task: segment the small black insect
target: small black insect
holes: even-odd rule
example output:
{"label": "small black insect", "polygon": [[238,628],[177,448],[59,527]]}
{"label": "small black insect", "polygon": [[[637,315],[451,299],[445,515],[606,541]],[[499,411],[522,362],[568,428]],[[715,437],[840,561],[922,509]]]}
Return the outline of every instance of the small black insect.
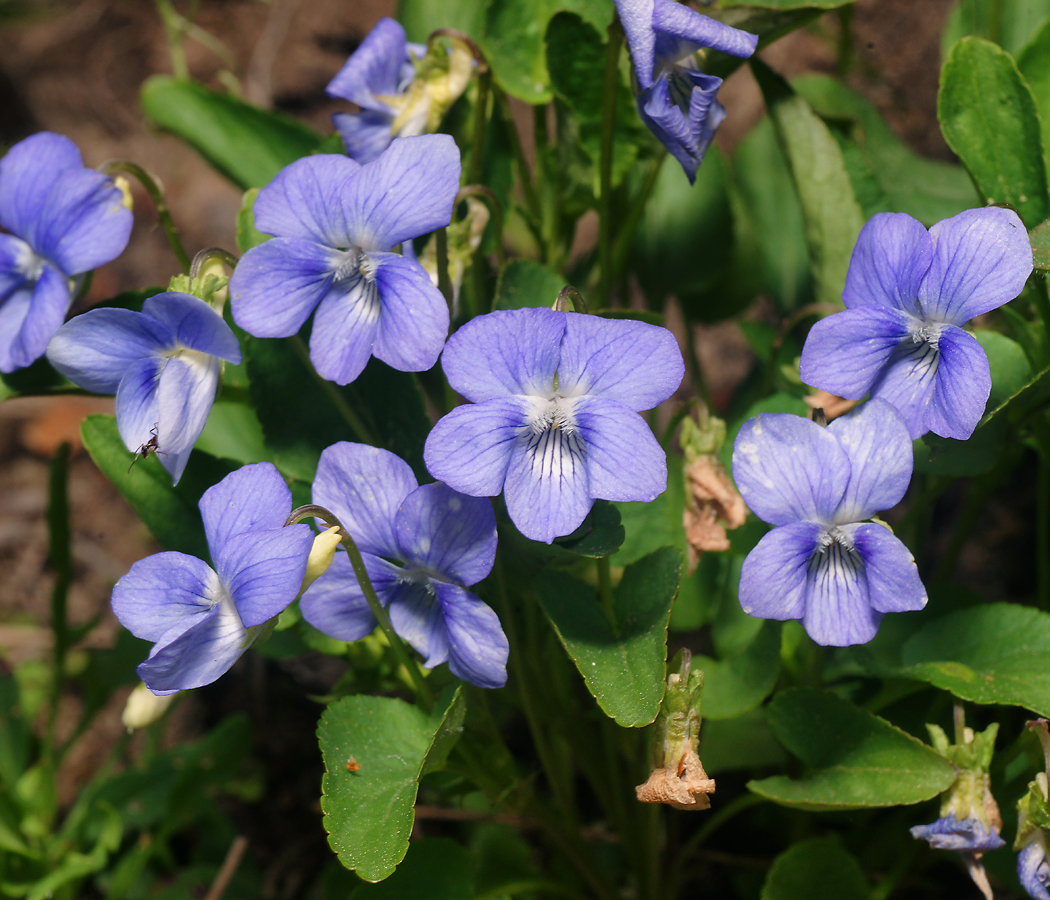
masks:
{"label": "small black insect", "polygon": [[155,423],[150,431],[150,436],[149,440],[138,448],[127,471],[130,473],[131,469],[139,458],[146,459],[151,452],[163,455],[169,455],[158,449],[158,435],[159,423]]}

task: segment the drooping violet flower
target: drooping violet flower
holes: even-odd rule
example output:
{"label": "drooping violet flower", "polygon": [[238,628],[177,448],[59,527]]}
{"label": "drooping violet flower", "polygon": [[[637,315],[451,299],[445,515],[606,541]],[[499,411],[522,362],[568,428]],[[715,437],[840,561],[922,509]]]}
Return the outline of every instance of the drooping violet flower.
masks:
{"label": "drooping violet flower", "polygon": [[319,375],[343,385],[356,379],[372,355],[401,371],[422,371],[434,366],[447,334],[450,316],[444,299],[418,261],[390,251],[396,246],[449,224],[460,177],[459,152],[452,138],[444,134],[396,139],[380,157],[363,166],[338,154],[306,157],[286,167],[259,194],[253,208],[258,229],[276,237],[249,250],[239,262],[230,281],[231,310],[237,323],[256,337],[286,337],[296,334],[316,308],[310,341],[310,356]]}
{"label": "drooping violet flower", "polygon": [[[391,452],[361,444],[340,442],[323,450],[313,485],[313,501],[333,511],[358,546],[378,598],[388,610],[394,630],[425,657],[428,669],[447,661],[453,674],[480,687],[495,688],[505,685],[508,644],[496,613],[467,588],[485,578],[493,566],[497,541],[495,516],[489,501],[460,494],[440,482],[419,486],[408,465]],[[305,619],[321,631],[339,640],[358,641],[377,626],[346,554],[339,553],[329,569],[304,594],[299,605]]]}
{"label": "drooping violet flower", "polygon": [[299,594],[314,536],[307,524],[281,527],[293,507],[291,492],[273,465],[265,462],[242,467],[205,492],[199,503],[214,569],[198,558],[179,552],[162,552],[139,561],[117,582],[112,595],[112,607],[119,621],[138,638],[155,642],[148,659],[137,668],[138,675],[156,695],[208,685],[227,671],[257,637],[261,626],[284,610]]}
{"label": "drooping violet flower", "polygon": [[735,441],[732,475],[746,503],[760,518],[777,527],[765,535],[744,561],[739,588],[739,602],[748,615],[779,620],[799,619],[812,639],[821,645],[842,646],[864,643],[874,638],[883,613],[922,609],[927,598],[911,553],[885,526],[863,521],[899,502],[908,487],[912,470],[912,451],[905,424],[895,409],[883,400],[872,400],[824,428],[807,419],[787,414],[762,414],[745,422]]}
{"label": "drooping violet flower", "polygon": [[78,149],[67,137],[44,131],[15,144],[0,161],[0,225],[11,234],[0,234],[0,372],[9,373],[29,365],[42,356],[52,335],[59,329],[71,304],[77,277],[114,259],[125,249],[133,223],[132,212],[123,205],[123,194],[110,177],[84,167]]}
{"label": "drooping violet flower", "polygon": [[1005,842],[998,833],[976,818],[957,820],[953,814],[941,817],[928,825],[922,826],[915,826],[909,829],[913,838],[927,840],[932,848],[965,852],[983,852],[1004,846]]}
{"label": "drooping violet flower", "polygon": [[370,162],[386,149],[394,138],[419,135],[437,130],[443,115],[466,88],[473,70],[473,56],[462,40],[450,39],[451,51],[436,47],[431,54],[425,45],[408,43],[403,27],[393,19],[383,17],[366,37],[325,89],[329,96],[348,100],[360,107],[358,112],[333,114],[333,124],[341,137],[349,157],[362,164]]}
{"label": "drooping violet flower", "polygon": [[685,364],[671,332],[648,324],[538,308],[494,312],[471,320],[450,338],[441,361],[451,387],[471,402],[442,417],[428,436],[423,457],[431,474],[471,497],[495,496],[504,491],[509,515],[524,536],[548,543],[579,528],[596,498],[618,501],[651,501],[666,489],[666,457],[640,413],[669,398],[681,383]]}
{"label": "drooping violet flower", "polygon": [[991,386],[988,358],[977,340],[961,328],[969,319],[1002,306],[1020,293],[1033,268],[1032,250],[1026,230],[1015,212],[1004,208],[970,209],[934,225],[930,230],[904,213],[875,214],[862,230],[852,256],[843,297],[847,310],[822,319],[811,328],[800,359],[803,382],[847,399],[858,400],[868,394],[891,402],[901,413],[914,440],[930,430],[943,437],[967,439],[983,415]]}
{"label": "drooping violet flower", "polygon": [[1018,879],[1028,894],[1035,900],[1050,900],[1050,865],[1047,858],[1046,835],[1041,831],[1032,832],[1028,842],[1019,850],[1017,866]]}
{"label": "drooping violet flower", "polygon": [[725,116],[725,109],[716,99],[723,79],[697,71],[695,55],[700,49],[713,49],[738,57],[751,57],[757,45],[757,36],[702,15],[676,0],[615,0],[634,64],[640,90],[636,100],[640,117],[683,167],[691,182],[715,133]]}
{"label": "drooping violet flower", "polygon": [[1050,900],[1050,861],[1048,857],[1048,846],[1050,835],[1045,827],[1050,818],[1050,783],[1046,774],[1050,769],[1050,733],[1046,719],[1038,719],[1028,723],[1027,727],[1036,733],[1042,745],[1044,756],[1045,770],[1037,773],[1028,786],[1028,791],[1017,802],[1018,821],[1016,838],[1012,849],[1018,852],[1017,873],[1020,882],[1028,894],[1035,900]]}
{"label": "drooping violet flower", "polygon": [[116,418],[122,439],[128,449],[135,453],[148,446],[156,450],[162,465],[178,484],[194,446],[202,432],[215,399],[221,359],[239,365],[242,356],[236,336],[217,311],[201,299],[185,293],[165,292],[146,299],[142,313],[122,309],[96,308],[74,318],[60,328],[48,344],[48,359],[57,370],[86,390],[102,394],[116,394]]}

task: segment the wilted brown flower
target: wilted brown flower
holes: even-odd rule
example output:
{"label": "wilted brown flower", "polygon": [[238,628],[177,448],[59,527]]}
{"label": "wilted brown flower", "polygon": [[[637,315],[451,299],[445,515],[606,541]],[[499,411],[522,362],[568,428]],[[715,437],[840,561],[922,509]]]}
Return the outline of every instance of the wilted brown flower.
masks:
{"label": "wilted brown flower", "polygon": [[725,531],[740,527],[746,520],[747,508],[721,463],[712,455],[702,455],[694,458],[685,468],[687,495],[683,521],[688,547],[688,572],[693,573],[703,552],[728,550],[731,546]]}

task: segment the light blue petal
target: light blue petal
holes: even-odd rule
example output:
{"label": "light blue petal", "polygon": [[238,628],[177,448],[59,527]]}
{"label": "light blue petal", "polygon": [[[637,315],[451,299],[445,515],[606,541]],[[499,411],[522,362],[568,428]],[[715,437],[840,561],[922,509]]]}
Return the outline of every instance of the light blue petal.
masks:
{"label": "light blue petal", "polygon": [[509,654],[509,645],[496,613],[476,596],[458,585],[433,582],[443,616],[448,645],[448,661],[451,672],[459,678],[479,687],[491,689],[503,687],[507,679],[506,666]]}
{"label": "light blue petal", "polygon": [[429,233],[450,224],[455,196],[459,188],[461,170],[459,150],[451,136],[442,134],[396,138],[379,157],[363,166],[342,195],[351,239],[359,247],[367,251],[388,251],[398,244]]}
{"label": "light blue petal", "polygon": [[120,623],[138,638],[156,642],[164,635],[180,628],[184,630],[204,618],[220,597],[219,577],[207,564],[195,557],[177,552],[162,552],[138,561],[117,581],[112,594],[112,608]]}
{"label": "light blue petal", "polygon": [[[50,340],[61,326],[72,299],[67,280],[49,265],[45,265],[39,279],[34,286],[28,304],[22,307],[24,291],[15,291],[3,304],[5,312],[4,319],[9,319],[12,326],[17,324],[20,311],[24,309],[24,315],[11,343],[6,347],[5,359],[0,360],[0,371],[9,372],[29,365],[45,353]],[[4,326],[9,322],[0,322]]]}
{"label": "light blue petal", "polygon": [[391,622],[396,633],[423,656],[425,668],[432,668],[446,661],[449,653],[449,646],[442,609],[433,586],[428,584],[406,583],[397,585],[390,594],[389,611]]}
{"label": "light blue petal", "polygon": [[348,227],[341,198],[360,166],[357,162],[338,154],[320,154],[300,159],[283,168],[269,184],[260,190],[253,208],[256,226],[260,231],[277,237],[302,239],[333,248],[345,248],[348,243]]}
{"label": "light blue petal", "polygon": [[610,500],[651,502],[667,488],[666,455],[641,415],[617,401],[585,395],[573,405],[573,416],[585,447],[585,463],[590,497]]}
{"label": "light blue petal", "polygon": [[824,530],[823,526],[808,522],[795,522],[774,529],[765,535],[746,557],[741,570],[738,594],[741,606],[745,613],[754,617],[779,620],[800,619],[805,615],[807,587],[807,570],[810,559]]}
{"label": "light blue petal", "polygon": [[189,457],[188,453],[201,435],[214,402],[218,379],[219,361],[214,357],[181,355],[168,360],[158,379],[156,393],[158,436],[157,445],[161,463],[171,474],[176,485],[179,481]]}
{"label": "light blue petal", "polygon": [[526,308],[512,311],[497,311],[475,318],[457,330],[448,341],[442,356],[442,366],[452,388],[474,403],[515,394],[549,394],[553,392],[553,377],[559,367],[562,339],[565,334],[567,314],[543,308]]}
{"label": "light blue petal", "polygon": [[449,313],[446,301],[425,270],[418,262],[397,254],[373,253],[368,255],[370,263],[375,266],[375,280],[381,304],[381,312],[373,350],[374,355],[392,367],[401,371],[426,371],[434,366],[444,346],[449,327]]}
{"label": "light blue petal", "polygon": [[927,409],[933,396],[940,359],[940,352],[928,342],[916,342],[907,339],[894,348],[888,361],[871,387],[870,395],[872,399],[883,399],[895,406],[905,421],[912,439],[917,439],[929,430],[926,420]]}
{"label": "light blue petal", "polygon": [[919,300],[926,317],[963,325],[972,318],[1002,306],[1019,295],[1033,269],[1032,249],[1025,227],[1014,211],[1004,208],[986,207],[965,211],[935,224],[929,231],[934,245],[933,261],[919,288]]}
{"label": "light blue petal", "polygon": [[913,465],[911,442],[906,424],[893,406],[883,400],[873,399],[832,422],[826,429],[838,440],[850,463],[850,479],[835,514],[835,523],[850,523],[862,521],[899,503],[907,490],[911,477]]}
{"label": "light blue petal", "polygon": [[521,533],[533,540],[551,543],[555,537],[569,534],[581,525],[592,505],[586,463],[586,450],[580,437],[561,428],[531,434],[514,442],[504,488],[508,514]]}
{"label": "light blue petal", "polygon": [[365,109],[374,108],[377,102],[374,95],[393,95],[398,91],[401,68],[406,59],[406,36],[403,27],[393,19],[384,17],[373,28],[327,86],[325,91],[329,96],[346,99]]}
{"label": "light blue petal", "polygon": [[275,467],[268,461],[240,467],[204,492],[199,502],[199,506],[212,559],[218,560],[225,544],[237,535],[281,528],[292,508],[292,493]]}
{"label": "light blue petal", "polygon": [[884,526],[872,523],[859,525],[852,532],[852,539],[857,550],[864,562],[869,591],[869,601],[874,609],[882,613],[919,610],[925,607],[928,597],[920,578],[914,558],[906,546]]}
{"label": "light blue petal", "polygon": [[565,313],[565,330],[558,367],[559,392],[568,396],[587,394],[616,401],[635,411],[648,410],[669,398],[678,388],[684,375],[684,361],[676,339],[667,329],[636,321],[605,319],[597,316],[574,313]]}
{"label": "light blue petal", "polygon": [[463,493],[476,497],[496,496],[502,491],[513,447],[528,415],[528,404],[522,397],[506,397],[457,407],[436,423],[428,435],[424,450],[424,460],[431,475]]}
{"label": "light blue petal", "polygon": [[810,329],[801,356],[800,375],[804,383],[847,399],[860,400],[865,396],[899,344],[906,339],[910,345],[909,327],[916,322],[906,313],[882,306],[868,306],[839,312],[818,321]]}
{"label": "light blue petal", "polygon": [[654,0],[615,0],[616,7],[628,44],[641,89],[649,88],[653,80],[654,72],[656,39],[653,27]]}
{"label": "light blue petal", "polygon": [[395,520],[398,509],[407,496],[419,486],[407,463],[391,452],[359,443],[339,442],[328,447],[322,452],[313,484],[312,499],[314,503],[325,507],[334,513],[362,552],[384,557],[398,557],[398,544],[395,532]]}
{"label": "light blue petal", "polygon": [[27,239],[37,252],[51,261],[68,277],[92,270],[116,258],[126,247],[133,223],[133,214],[123,205],[123,194],[109,177],[91,169],[67,170],[56,179],[41,207]]}
{"label": "light blue petal", "polygon": [[467,586],[477,583],[488,575],[494,563],[497,542],[496,521],[492,505],[487,499],[464,495],[439,482],[418,487],[406,497],[396,515],[395,528],[402,559],[410,566],[415,566]]}
{"label": "light blue petal", "polygon": [[49,343],[47,353],[50,362],[59,372],[84,389],[101,394],[116,394],[122,378],[134,362],[150,357],[157,357],[174,347],[173,335],[166,326],[152,317],[134,311],[121,309],[95,308],[73,318],[59,329]]}
{"label": "light blue petal", "polygon": [[167,363],[166,359],[152,356],[138,360],[130,365],[121,380],[116,393],[116,414],[118,429],[127,449],[134,452],[149,442],[151,437],[159,433],[160,417],[157,396],[157,387],[161,374]]}
{"label": "light blue petal", "polygon": [[972,335],[955,326],[948,326],[940,335],[938,343],[939,360],[932,397],[926,411],[924,425],[939,436],[963,440],[968,439],[983,416],[991,388],[990,366],[986,352]]}
{"label": "light blue petal", "polygon": [[27,283],[27,268],[33,264],[33,250],[23,240],[10,234],[0,234],[0,305],[4,302],[9,295]]}
{"label": "light blue petal", "polygon": [[[377,626],[346,553],[338,551],[331,566],[304,594],[300,601],[300,609],[305,620],[320,631],[338,640],[356,641],[370,634]],[[367,553],[361,554],[370,579],[382,605],[389,605],[391,593],[398,584],[398,576],[402,570],[380,558]]]}
{"label": "light blue petal", "polygon": [[297,334],[315,307],[330,289],[339,261],[339,252],[313,242],[299,239],[276,238],[250,249],[238,263],[229,284],[232,316],[238,325],[256,337],[287,337]]}
{"label": "light blue petal", "polygon": [[933,259],[933,243],[925,227],[912,217],[902,213],[878,213],[871,218],[861,230],[850,261],[843,298],[847,308],[876,307],[888,308],[921,316],[916,300],[921,282]]}
{"label": "light blue petal", "polygon": [[65,136],[49,132],[40,132],[14,145],[0,161],[0,226],[25,239],[33,228],[55,181],[68,171],[82,168],[82,158],[75,144]]}
{"label": "light blue petal", "polygon": [[858,551],[850,549],[840,542],[835,542],[818,550],[810,560],[807,583],[806,610],[802,620],[804,628],[814,641],[823,646],[848,646],[866,643],[875,637],[883,615],[871,607],[864,562]]}
{"label": "light blue petal", "polygon": [[151,652],[150,657],[136,669],[139,676],[154,693],[161,694],[196,688],[212,683],[228,671],[244,652],[249,635],[229,600],[216,605],[204,619],[169,642],[158,643]]}
{"label": "light blue petal", "polygon": [[[679,66],[660,77],[636,98],[639,115],[646,125],[682,166],[691,183],[726,113],[725,109],[716,99],[723,81],[719,78]],[[687,115],[678,105],[672,96],[671,78],[675,81],[675,92],[688,92],[690,100]]]}
{"label": "light blue petal", "polygon": [[749,57],[755,52],[758,36],[733,27],[701,14],[688,7],[673,0],[654,0],[652,22],[654,30],[695,45],[699,48],[713,49],[736,57]]}
{"label": "light blue petal", "polygon": [[1017,869],[1018,878],[1025,890],[1033,900],[1050,900],[1050,893],[1046,890],[1050,882],[1050,866],[1047,862],[1044,846],[1037,838],[1019,850]]}
{"label": "light blue petal", "polygon": [[246,627],[260,625],[278,615],[292,603],[300,591],[315,533],[304,523],[267,531],[255,531],[235,535],[224,543],[215,560],[217,572],[229,592]]}
{"label": "light blue petal", "polygon": [[379,328],[382,306],[376,284],[362,275],[356,275],[349,280],[334,284],[322,300],[315,314],[310,340],[310,356],[317,372],[324,378],[342,385],[350,384],[360,375],[370,358]]}
{"label": "light blue petal", "polygon": [[367,110],[357,113],[332,113],[333,128],[339,133],[348,157],[362,164],[370,162],[382,154],[390,145],[394,137],[392,129],[395,116],[389,112]]}
{"label": "light blue petal", "polygon": [[[32,302],[34,285],[29,283],[9,293],[0,303],[0,373],[7,374],[23,367],[22,362],[23,354],[19,336]],[[19,349],[16,354],[16,344]]]}
{"label": "light blue petal", "polygon": [[735,441],[732,474],[738,488],[749,508],[765,521],[777,526],[799,521],[830,523],[849,482],[850,466],[847,455],[833,435],[810,420],[789,414],[761,414],[744,423]]}
{"label": "light blue petal", "polygon": [[241,363],[241,351],[237,338],[218,312],[206,302],[188,294],[173,292],[164,292],[148,298],[143,305],[143,313],[166,326],[179,345],[199,352],[213,355],[236,365]]}

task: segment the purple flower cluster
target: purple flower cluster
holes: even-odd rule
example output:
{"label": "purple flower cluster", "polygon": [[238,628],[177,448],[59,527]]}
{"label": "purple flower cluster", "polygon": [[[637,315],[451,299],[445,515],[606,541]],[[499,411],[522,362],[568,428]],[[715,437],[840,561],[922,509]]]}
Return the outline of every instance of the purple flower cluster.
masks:
{"label": "purple flower cluster", "polygon": [[122,193],[110,177],[84,167],[78,149],[67,137],[43,131],[14,145],[0,161],[0,225],[10,233],[0,235],[0,372],[9,373],[28,365],[43,355],[52,336],[60,327],[71,304],[78,277],[116,258],[126,246],[133,223],[132,213],[124,206]]}
{"label": "purple flower cluster", "polygon": [[698,13],[676,0],[615,0],[634,64],[640,90],[636,102],[641,119],[679,162],[692,182],[703,157],[726,113],[716,98],[723,79],[698,71],[694,56],[700,49],[712,49],[740,57],[751,57],[757,45],[757,36],[729,26]]}

